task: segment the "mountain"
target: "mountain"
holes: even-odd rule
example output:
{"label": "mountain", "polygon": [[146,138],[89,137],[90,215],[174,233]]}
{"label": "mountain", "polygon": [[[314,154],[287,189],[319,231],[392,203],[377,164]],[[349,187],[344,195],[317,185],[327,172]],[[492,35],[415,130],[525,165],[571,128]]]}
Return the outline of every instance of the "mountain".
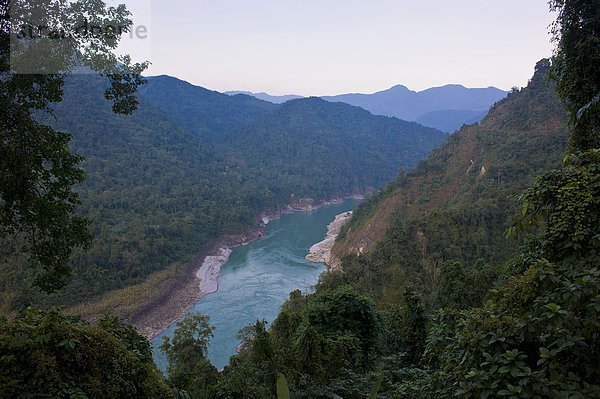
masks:
{"label": "mountain", "polygon": [[[48,121],[56,128],[72,134],[71,146],[73,151],[86,157],[81,166],[86,171],[86,182],[76,188],[81,197],[80,213],[94,221],[91,229],[95,239],[90,251],[76,251],[73,261],[74,278],[60,299],[67,303],[93,298],[111,290],[143,282],[152,273],[167,270],[176,263],[186,260],[204,244],[220,234],[239,232],[254,222],[254,209],[249,208],[250,200],[244,196],[240,181],[245,172],[229,164],[229,160],[202,137],[183,128],[164,111],[141,96],[139,108],[130,116],[115,115],[103,94],[107,81],[95,75],[72,75],[66,80],[64,100],[54,106],[56,118]],[[0,283],[7,297],[3,306],[33,300],[21,285],[29,278],[29,271],[23,266],[19,272],[10,274],[14,279],[6,279]],[[199,92],[200,101],[210,102],[211,93],[195,88]],[[176,99],[181,90],[166,93],[166,97]],[[207,126],[218,125],[207,119]]]}
{"label": "mountain", "polygon": [[304,98],[303,96],[295,95],[294,94],[288,95],[274,96],[276,95],[270,95],[264,92],[257,93],[253,93],[248,91],[227,91],[222,94],[233,96],[233,95],[242,94],[255,97],[256,98],[276,104],[280,104],[295,99]]}
{"label": "mountain", "polygon": [[[212,240],[225,235],[243,234],[259,227],[258,214],[267,211],[275,212],[300,200],[315,201],[365,192],[394,177],[399,166],[410,167],[447,137],[443,132],[391,118],[375,116],[359,108],[315,99],[295,100],[279,106],[244,95],[226,96],[167,76],[153,78],[140,90],[138,110],[130,116],[115,115],[103,95],[108,81],[96,75],[72,75],[66,81],[63,101],[54,105],[55,117],[44,121],[72,135],[71,150],[86,157],[81,166],[86,171],[86,181],[77,187],[82,203],[79,212],[93,221],[91,229],[95,239],[89,251],[76,251],[72,262],[74,276],[67,289],[56,299],[69,304],[93,299],[116,289],[135,287],[111,306],[143,306],[156,295],[168,295],[168,284],[188,271],[187,262]],[[35,292],[24,289],[34,276],[24,260],[2,256],[0,270],[5,277],[0,283],[3,299],[0,303],[0,314],[25,303],[36,303],[41,299]],[[3,255],[11,250],[3,247]]]}
{"label": "mountain", "polygon": [[544,80],[548,67],[539,63],[528,87],[512,93],[493,107],[479,125],[465,126],[457,132],[406,175],[400,175],[383,190],[370,196],[359,206],[334,247],[334,253],[343,259],[343,281],[384,301],[400,297],[404,286],[411,283],[428,296],[432,294],[440,266],[449,261],[456,261],[471,268],[479,259],[497,268],[510,258],[518,246],[515,242],[504,238],[503,233],[509,226],[517,208],[517,202],[509,196],[520,193],[533,184],[536,176],[559,165],[568,141],[564,110],[556,98],[553,87]]}
{"label": "mountain", "polygon": [[413,91],[402,85],[396,85],[389,89],[371,94],[346,94],[321,97],[327,101],[342,102],[361,107],[377,115],[393,116],[402,119],[417,122],[449,133],[459,128],[464,124],[478,122],[477,116],[483,117],[485,112],[497,101],[505,97],[507,92],[493,87],[483,88],[467,88],[461,85],[447,85],[440,87],[430,88],[419,92]]}
{"label": "mountain", "polygon": [[242,94],[231,96],[197,86],[173,77],[163,75],[147,78],[147,84],[139,88],[139,95],[168,113],[171,118],[181,126],[191,132],[200,135],[210,141],[218,138],[220,133],[250,121],[259,116],[275,109],[277,105]]}
{"label": "mountain", "polygon": [[[278,176],[275,180],[296,181],[292,191],[295,195],[325,197],[332,194],[332,190],[339,195],[345,192],[363,192],[369,187],[378,187],[397,174],[398,168],[411,168],[447,137],[443,132],[416,124],[388,117],[376,116],[360,108],[341,103],[331,103],[315,97],[310,98],[288,101],[273,112],[260,117],[224,138],[229,152],[247,166],[266,166]],[[303,176],[301,180],[293,176]]]}
{"label": "mountain", "polygon": [[[461,85],[451,84],[440,87],[434,87],[419,92],[413,91],[402,85],[397,85],[385,90],[370,94],[355,93],[320,97],[328,102],[341,102],[360,107],[376,115],[396,117],[403,120],[411,121],[449,133],[459,129],[464,124],[472,124],[478,122],[482,119],[493,104],[506,96],[508,92],[493,87],[483,88],[467,88]],[[273,96],[263,93],[255,93],[244,91],[229,91],[224,93],[230,95],[242,94],[278,104],[294,99],[303,98],[297,95]]]}

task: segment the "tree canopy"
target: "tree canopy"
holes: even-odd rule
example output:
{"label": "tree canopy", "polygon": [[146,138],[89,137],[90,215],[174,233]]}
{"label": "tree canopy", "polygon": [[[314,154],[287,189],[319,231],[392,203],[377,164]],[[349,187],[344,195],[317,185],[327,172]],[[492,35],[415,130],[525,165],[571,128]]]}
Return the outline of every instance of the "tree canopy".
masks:
{"label": "tree canopy", "polygon": [[553,59],[552,77],[556,82],[558,95],[564,103],[570,117],[570,123],[572,128],[570,146],[572,150],[584,150],[600,147],[600,67],[600,5],[599,1],[587,0],[551,0],[550,5],[551,9],[559,14],[553,26],[553,31],[556,47]]}
{"label": "tree canopy", "polygon": [[[1,2],[0,47],[0,105],[3,111],[0,121],[0,238],[28,254],[31,265],[38,269],[35,283],[43,292],[53,292],[63,287],[71,271],[68,261],[74,247],[87,245],[92,238],[87,228],[90,221],[77,215],[75,211],[80,197],[72,188],[84,180],[84,172],[76,166],[83,158],[71,153],[69,146],[71,135],[57,131],[38,122],[39,114],[52,113],[51,104],[62,101],[64,78],[77,67],[87,67],[109,77],[111,85],[105,92],[105,97],[113,102],[113,112],[129,114],[136,108],[135,89],[143,82],[140,75],[148,63],[132,64],[129,57],[118,57],[113,53],[120,37],[132,25],[126,6],[108,7],[101,1],[75,1],[49,0],[35,1],[14,0]],[[101,24],[112,23],[124,27],[123,32],[115,32],[98,35],[78,35],[74,30],[78,23],[89,20]],[[52,33],[59,31],[65,34],[56,38]],[[23,34],[39,28],[37,34]],[[42,27],[47,27],[49,31],[41,31]]]}

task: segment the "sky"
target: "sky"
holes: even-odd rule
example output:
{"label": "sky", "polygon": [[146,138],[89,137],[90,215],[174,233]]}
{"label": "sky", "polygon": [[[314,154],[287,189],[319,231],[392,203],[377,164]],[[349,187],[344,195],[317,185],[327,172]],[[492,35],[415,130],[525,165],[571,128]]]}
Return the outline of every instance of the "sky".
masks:
{"label": "sky", "polygon": [[243,90],[273,94],[330,95],[353,92],[372,93],[400,83],[415,91],[451,83],[472,87],[495,86],[502,89],[525,86],[537,61],[553,54],[549,28],[556,15],[549,13],[547,0],[211,0],[130,0],[125,2],[133,13],[134,29],[141,26],[147,33],[124,38],[118,51],[130,53],[136,60],[149,60],[152,64],[146,75],[170,75],[213,90]]}

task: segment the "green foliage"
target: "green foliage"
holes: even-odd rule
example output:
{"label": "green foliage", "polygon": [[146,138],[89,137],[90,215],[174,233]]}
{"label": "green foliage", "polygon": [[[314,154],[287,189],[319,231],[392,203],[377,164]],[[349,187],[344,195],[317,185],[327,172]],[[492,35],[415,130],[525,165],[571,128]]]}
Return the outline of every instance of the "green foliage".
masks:
{"label": "green foliage", "polygon": [[377,395],[377,393],[379,390],[381,386],[383,379],[383,375],[381,375],[373,387],[368,396],[367,399],[376,399]]}
{"label": "green foliage", "polygon": [[22,315],[13,320],[0,322],[0,396],[14,398],[38,397],[61,398],[92,398],[96,397],[115,398],[173,398],[170,390],[165,384],[152,359],[152,355],[148,341],[131,327],[122,324],[114,317],[107,315],[95,327],[75,318],[62,315],[61,308],[52,307],[47,311],[29,309]]}
{"label": "green foliage", "polygon": [[425,346],[427,321],[425,314],[425,310],[422,305],[419,297],[411,287],[407,287],[404,294],[405,310],[402,318],[403,322],[403,327],[402,336],[406,346],[408,355],[408,361],[413,364],[418,364],[421,358]]}
{"label": "green foliage", "polygon": [[557,92],[569,114],[569,119],[572,129],[570,147],[571,151],[585,151],[589,149],[600,147],[600,114],[597,107],[600,90],[600,72],[597,67],[600,63],[600,5],[597,1],[579,0],[551,0],[550,5],[552,10],[558,12],[558,17],[553,27],[554,38],[557,43],[555,54],[553,58],[552,77],[557,83]]}
{"label": "green foliage", "polygon": [[256,364],[272,364],[274,360],[273,357],[270,335],[266,330],[266,322],[257,320],[257,321],[254,327],[252,343],[250,350],[250,361]]}
{"label": "green foliage", "polygon": [[455,309],[465,309],[471,307],[479,306],[483,304],[489,290],[492,289],[499,274],[494,269],[481,258],[471,268],[465,269],[460,262],[447,262],[443,264],[440,269],[434,294],[434,299],[436,307],[440,308],[449,307]]}
{"label": "green foliage", "polygon": [[167,336],[163,336],[163,342],[159,348],[167,357],[168,365],[169,383],[176,388],[192,393],[192,397],[197,397],[210,386],[215,384],[218,378],[217,369],[205,358],[209,339],[213,336],[213,327],[209,325],[209,316],[197,313],[189,312],[184,318],[176,323],[176,328],[171,339]]}
{"label": "green foliage", "polygon": [[186,130],[212,144],[224,142],[228,132],[252,121],[258,117],[279,108],[274,104],[260,100],[254,97],[245,95],[229,96],[197,86],[170,76],[148,77],[148,83],[139,89],[139,93],[147,100],[168,114],[173,121]]}
{"label": "green foliage", "polygon": [[583,153],[568,154],[564,159],[562,167],[538,177],[536,185],[519,197],[523,202],[520,213],[516,217],[511,231],[521,230],[531,227],[539,227],[541,221],[545,219],[545,229],[541,238],[543,244],[542,248],[546,256],[551,260],[586,257],[591,265],[597,265],[600,260],[598,252],[600,245],[600,227],[597,222],[600,218],[600,178],[598,167],[600,163],[600,149],[594,149]]}
{"label": "green foliage", "polygon": [[427,352],[437,358],[441,367],[436,378],[435,386],[440,397],[480,397],[500,395],[523,397],[598,397],[600,393],[598,374],[600,367],[596,356],[598,323],[600,276],[597,269],[588,269],[584,263],[575,270],[541,260],[530,267],[525,275],[510,280],[485,307],[458,313],[443,311],[435,319]]}
{"label": "green foliage", "polygon": [[272,112],[262,115],[250,123],[221,136],[226,144],[224,150],[249,167],[256,167],[263,175],[268,169],[272,182],[266,181],[266,187],[271,187],[274,193],[280,192],[280,188],[274,187],[273,182],[281,182],[286,189],[287,201],[297,198],[325,198],[329,196],[363,192],[370,187],[380,187],[395,176],[399,167],[410,168],[428,154],[430,150],[446,139],[447,135],[437,130],[392,118],[372,115],[363,109],[340,103],[331,103],[315,98],[289,101]]}
{"label": "green foliage", "polygon": [[361,351],[365,366],[377,342],[380,325],[379,317],[372,302],[365,297],[359,295],[349,287],[341,287],[334,291],[326,291],[318,295],[310,302],[305,311],[306,318],[304,324],[300,328],[314,329],[316,333],[327,339],[334,339],[346,336],[351,339],[357,339],[357,346]]}
{"label": "green foliage", "polygon": [[[381,328],[380,317],[372,302],[346,287],[342,287],[337,290],[300,298],[299,293],[293,293],[268,331],[264,322],[257,321],[238,355],[233,356],[221,375],[222,379],[211,391],[212,397],[272,397],[284,391],[281,375],[286,375],[286,385],[294,398],[324,398],[336,394],[344,398],[365,398],[373,388],[378,377],[371,374],[363,376],[365,368],[377,358]],[[348,378],[362,378],[360,385],[347,384]]]}
{"label": "green foliage", "polygon": [[[72,35],[69,40],[50,40],[52,48],[43,50],[49,39],[29,40],[19,33],[24,26],[64,27],[91,15],[100,20],[114,22],[128,29],[132,24],[125,6],[108,7],[101,1],[74,2],[13,0],[2,4],[2,16],[0,36],[0,106],[3,110],[0,125],[0,241],[17,241],[18,252],[27,254],[29,263],[38,270],[33,283],[44,292],[51,293],[65,286],[67,277],[72,273],[68,261],[74,248],[87,246],[91,239],[88,229],[89,220],[75,214],[75,209],[79,202],[79,196],[72,187],[83,182],[84,173],[77,166],[83,159],[71,153],[69,148],[70,134],[59,132],[37,121],[39,114],[52,114],[51,103],[62,101],[64,78],[76,67],[84,65],[109,76],[112,85],[105,92],[105,97],[113,102],[113,111],[129,115],[136,108],[137,102],[134,96],[137,87],[143,83],[140,74],[146,67],[146,63],[132,65],[128,57],[118,58],[111,52],[116,48],[120,34],[99,36],[93,39],[84,35]],[[42,68],[50,68],[50,72],[42,74]],[[13,70],[30,72],[21,74]],[[10,19],[8,13],[10,3]]]}
{"label": "green foliage", "polygon": [[458,262],[446,262],[441,267],[436,288],[438,301],[440,307],[449,307],[461,309],[467,307],[467,298],[464,294],[468,284],[463,266]]}
{"label": "green foliage", "polygon": [[[0,78],[0,106],[3,110],[0,126],[0,192],[0,239],[4,242],[13,240],[19,243],[20,251],[29,255],[29,262],[39,270],[35,278],[35,284],[46,292],[52,292],[64,286],[66,279],[71,272],[68,262],[74,247],[87,246],[92,239],[88,230],[89,220],[75,214],[76,206],[80,203],[79,196],[73,189],[73,185],[84,182],[84,172],[76,166],[83,158],[70,152],[69,145],[71,135],[56,131],[35,121],[30,106],[17,103],[24,84],[37,84],[33,82],[21,83],[14,77],[8,81]],[[40,78],[37,83],[42,87],[52,86],[46,89],[61,91],[58,87],[61,83],[49,78]],[[40,97],[61,98],[55,93],[41,93]]]}
{"label": "green foliage", "polygon": [[419,365],[424,349],[427,336],[427,332],[428,318],[420,299],[412,287],[407,286],[403,294],[405,306],[393,305],[389,305],[381,312],[383,323],[380,339],[380,355],[384,354],[387,358],[385,363],[389,363],[393,367],[401,367],[407,365]]}
{"label": "green foliage", "polygon": [[593,116],[600,111],[600,94],[598,94],[588,103],[578,110],[576,117],[577,120],[575,128],[578,128],[579,123],[585,123],[589,118]]}

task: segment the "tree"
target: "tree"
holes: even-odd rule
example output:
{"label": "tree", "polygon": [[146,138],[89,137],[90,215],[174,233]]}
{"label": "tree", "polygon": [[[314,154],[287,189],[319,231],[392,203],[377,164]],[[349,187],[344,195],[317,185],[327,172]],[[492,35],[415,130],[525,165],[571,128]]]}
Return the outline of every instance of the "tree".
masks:
{"label": "tree", "polygon": [[405,288],[404,299],[406,305],[403,316],[404,326],[403,336],[410,361],[415,364],[420,361],[425,345],[427,334],[427,318],[425,315],[425,310],[418,295],[411,286]]}
{"label": "tree", "polygon": [[[45,292],[50,293],[62,288],[71,272],[68,261],[74,247],[86,247],[92,239],[88,230],[89,220],[75,214],[80,197],[72,188],[84,180],[84,172],[76,166],[83,158],[70,152],[69,143],[71,136],[39,123],[40,115],[52,113],[52,103],[61,102],[65,77],[77,67],[86,67],[108,77],[111,83],[105,92],[106,99],[113,101],[113,112],[129,114],[136,108],[135,90],[144,82],[140,74],[147,66],[147,62],[132,64],[129,56],[117,57],[113,52],[122,34],[128,31],[132,24],[125,6],[107,7],[102,0],[68,2],[63,0],[13,0],[0,3],[0,125],[0,240],[13,240],[37,270],[35,285]],[[83,23],[105,24],[109,22],[121,27],[121,31],[107,31],[99,35],[76,34],[75,27]],[[52,36],[57,32],[63,32],[63,37]]]}
{"label": "tree", "polygon": [[559,96],[563,101],[570,116],[572,131],[570,143],[571,150],[584,150],[600,147],[600,113],[599,109],[600,97],[600,39],[600,2],[587,0],[550,0],[551,10],[558,12],[558,17],[553,26],[554,39],[557,43],[551,74],[557,85],[556,89]]}
{"label": "tree", "polygon": [[350,338],[356,341],[356,347],[360,349],[362,357],[362,366],[366,367],[370,362],[370,357],[374,352],[379,336],[381,325],[381,321],[373,302],[367,298],[358,294],[350,286],[343,286],[333,291],[326,291],[319,294],[309,303],[305,311],[305,320],[298,330],[302,331],[314,329],[315,333],[332,342],[342,337]]}
{"label": "tree", "polygon": [[467,277],[464,268],[460,262],[448,261],[441,266],[436,289],[436,296],[438,307],[449,307],[459,309],[464,308],[468,306],[467,301],[468,301],[467,290],[465,286],[467,282]]}
{"label": "tree", "polygon": [[177,327],[174,332],[172,340],[167,336],[163,336],[163,342],[159,348],[166,356],[168,361],[169,382],[177,388],[188,390],[201,391],[206,389],[217,382],[218,370],[210,363],[206,357],[209,339],[213,336],[214,327],[209,325],[209,316],[198,313],[188,312],[184,318],[176,323]]}
{"label": "tree", "polygon": [[593,149],[583,153],[569,154],[565,157],[562,167],[538,177],[537,184],[519,197],[522,202],[521,211],[517,214],[512,228],[512,232],[532,227],[539,227],[545,221],[541,237],[541,249],[544,256],[551,261],[586,261],[589,267],[600,266],[600,149]]}

